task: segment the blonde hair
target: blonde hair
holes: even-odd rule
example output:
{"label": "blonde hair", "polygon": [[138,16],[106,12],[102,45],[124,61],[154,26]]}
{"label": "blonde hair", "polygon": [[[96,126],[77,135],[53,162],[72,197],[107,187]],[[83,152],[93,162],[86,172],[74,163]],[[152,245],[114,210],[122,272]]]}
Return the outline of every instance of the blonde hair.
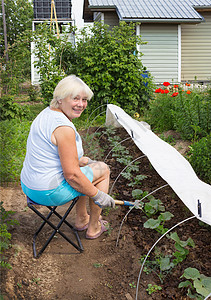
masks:
{"label": "blonde hair", "polygon": [[75,75],[69,75],[60,81],[57,85],[55,89],[53,94],[53,98],[50,103],[50,106],[54,108],[58,108],[59,107],[58,100],[62,100],[68,96],[70,96],[74,98],[82,92],[86,94],[87,99],[89,100],[92,98],[93,94],[92,90],[91,90],[85,82]]}

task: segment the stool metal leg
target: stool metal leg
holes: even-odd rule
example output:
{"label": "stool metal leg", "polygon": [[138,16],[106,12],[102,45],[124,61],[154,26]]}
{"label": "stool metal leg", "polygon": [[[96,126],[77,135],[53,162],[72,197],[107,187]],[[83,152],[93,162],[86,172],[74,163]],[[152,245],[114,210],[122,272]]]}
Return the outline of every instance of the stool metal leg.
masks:
{"label": "stool metal leg", "polygon": [[[77,231],[70,223],[66,221],[66,219],[68,215],[74,206],[78,199],[79,198],[75,198],[64,215],[63,217],[57,212],[56,211],[57,206],[52,207],[48,206],[47,207],[50,211],[50,212],[47,217],[43,216],[33,205],[29,204],[28,203],[29,208],[33,210],[37,215],[43,219],[43,222],[39,228],[36,232],[33,237],[33,253],[35,258],[38,258],[44,251],[48,245],[55,235],[57,232],[74,247],[79,251],[82,252],[84,250],[79,236]],[[52,233],[44,245],[38,253],[36,251],[36,239],[38,235],[45,225],[46,223],[48,224],[54,229]],[[72,241],[61,231],[60,232],[60,228],[63,223],[64,223],[71,229],[75,236],[77,241],[78,245]],[[60,220],[60,221],[57,226],[56,226],[49,220],[50,218],[54,213]]]}

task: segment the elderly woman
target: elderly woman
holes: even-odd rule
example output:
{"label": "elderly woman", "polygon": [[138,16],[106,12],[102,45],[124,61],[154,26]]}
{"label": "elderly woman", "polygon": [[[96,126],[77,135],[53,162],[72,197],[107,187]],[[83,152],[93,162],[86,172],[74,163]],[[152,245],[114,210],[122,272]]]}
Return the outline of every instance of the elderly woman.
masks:
{"label": "elderly woman", "polygon": [[[108,195],[109,181],[109,168],[105,163],[93,161],[89,158],[83,156],[83,151],[81,138],[72,122],[73,119],[80,117],[82,113],[87,107],[87,101],[91,99],[93,93],[87,85],[79,78],[74,75],[70,75],[60,81],[54,90],[53,99],[48,107],[43,110],[34,120],[31,127],[27,142],[27,150],[26,155],[21,173],[21,183],[23,191],[30,199],[39,204],[44,205],[56,206],[64,204],[70,201],[75,197],[80,196],[76,206],[76,215],[75,228],[80,231],[87,229],[86,238],[90,239],[94,239],[98,237],[107,230],[106,221],[102,219],[101,214],[102,208],[107,206],[114,207],[115,205],[113,198]],[[89,196],[90,215],[87,212],[86,201]]]}

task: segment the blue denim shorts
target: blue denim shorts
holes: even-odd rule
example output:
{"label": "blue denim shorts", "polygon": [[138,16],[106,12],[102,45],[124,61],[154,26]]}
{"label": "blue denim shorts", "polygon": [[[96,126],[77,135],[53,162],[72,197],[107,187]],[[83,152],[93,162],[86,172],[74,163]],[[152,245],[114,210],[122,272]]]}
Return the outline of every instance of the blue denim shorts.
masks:
{"label": "blue denim shorts", "polygon": [[[83,196],[85,195],[77,191],[64,179],[60,185],[56,188],[51,190],[42,190],[44,191],[34,190],[30,189],[27,187],[21,182],[22,189],[23,191],[30,199],[38,204],[48,206],[57,206],[62,205],[74,199],[75,197],[79,196]],[[92,183],[93,180],[93,171],[89,166],[85,166],[80,168],[81,170]]]}

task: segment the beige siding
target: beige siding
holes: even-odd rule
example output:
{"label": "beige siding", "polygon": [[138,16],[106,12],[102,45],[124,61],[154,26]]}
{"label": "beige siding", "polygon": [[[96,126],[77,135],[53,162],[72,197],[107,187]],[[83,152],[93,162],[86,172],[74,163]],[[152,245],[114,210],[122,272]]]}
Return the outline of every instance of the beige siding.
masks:
{"label": "beige siding", "polygon": [[206,21],[199,24],[193,25],[181,24],[181,41],[182,45],[181,54],[181,81],[190,81],[195,79],[202,81],[211,80],[211,12],[200,12],[201,16],[202,14]]}
{"label": "beige siding", "polygon": [[117,12],[106,12],[104,15],[104,22],[105,24],[109,24],[110,25],[110,29],[115,26],[118,26],[119,24],[119,19],[116,13]]}
{"label": "beige siding", "polygon": [[141,58],[143,65],[147,67],[147,68],[153,76],[156,83],[161,83],[165,81],[174,82],[178,82],[178,25],[174,24],[141,24],[141,33],[142,41],[149,42],[145,45],[141,45],[141,52],[144,54]]}

